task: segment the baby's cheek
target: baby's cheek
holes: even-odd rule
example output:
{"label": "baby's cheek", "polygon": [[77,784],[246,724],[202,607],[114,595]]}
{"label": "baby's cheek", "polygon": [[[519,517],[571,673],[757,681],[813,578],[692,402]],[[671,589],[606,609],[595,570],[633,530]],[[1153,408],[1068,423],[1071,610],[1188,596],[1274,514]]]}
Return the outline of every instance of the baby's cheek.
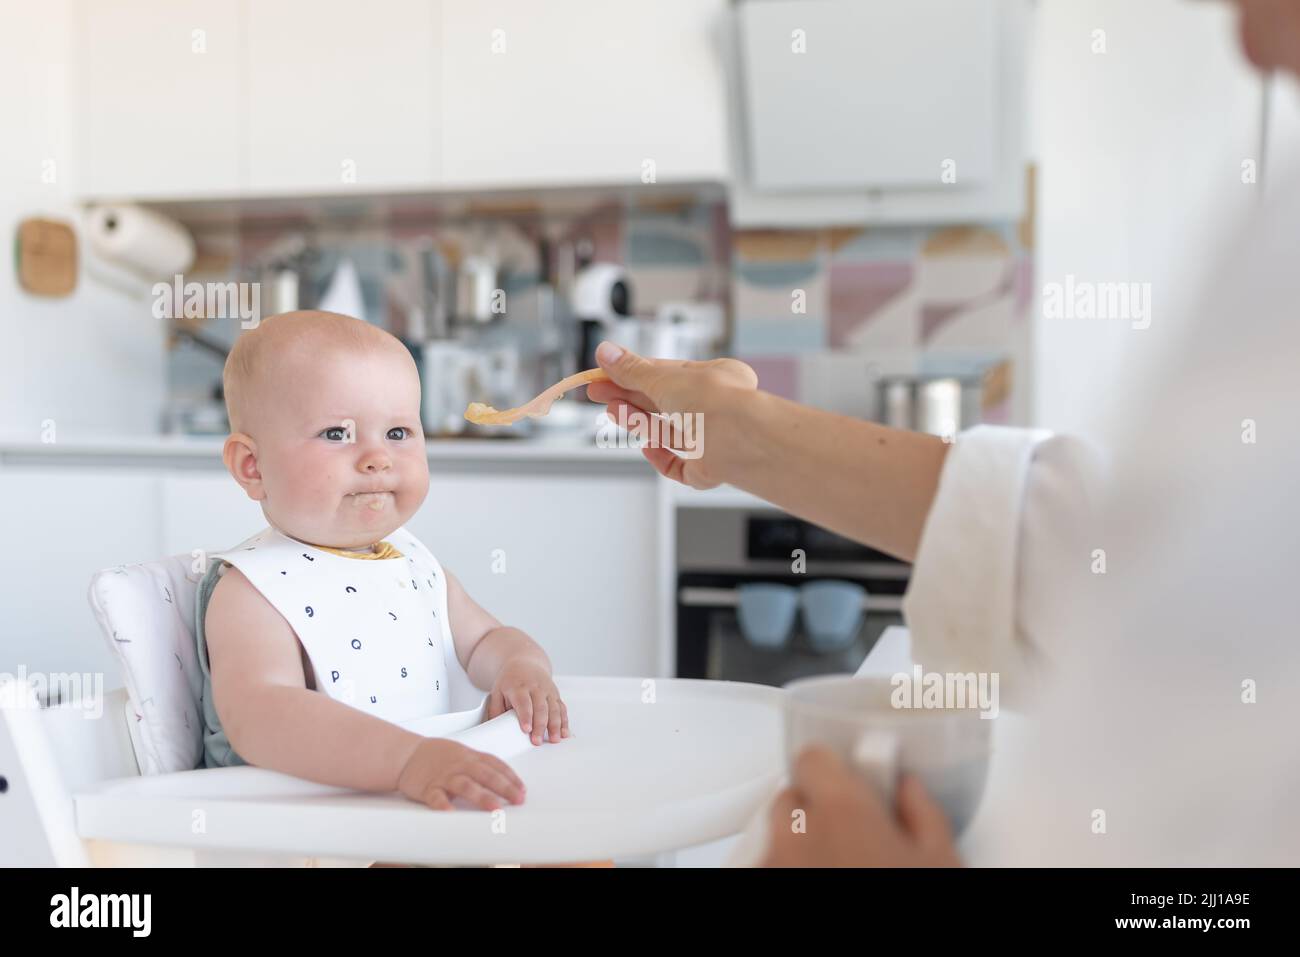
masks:
{"label": "baby's cheek", "polygon": [[428,494],[430,479],[427,464],[427,459],[422,459],[414,463],[405,471],[401,488],[403,501],[401,506],[413,510],[418,508]]}
{"label": "baby's cheek", "polygon": [[323,506],[341,499],[344,493],[351,490],[345,487],[343,483],[329,473],[317,472],[306,480],[304,497]]}
{"label": "baby's cheek", "polygon": [[305,457],[295,463],[287,475],[289,482],[287,506],[301,514],[305,514],[329,507],[337,481],[325,466]]}

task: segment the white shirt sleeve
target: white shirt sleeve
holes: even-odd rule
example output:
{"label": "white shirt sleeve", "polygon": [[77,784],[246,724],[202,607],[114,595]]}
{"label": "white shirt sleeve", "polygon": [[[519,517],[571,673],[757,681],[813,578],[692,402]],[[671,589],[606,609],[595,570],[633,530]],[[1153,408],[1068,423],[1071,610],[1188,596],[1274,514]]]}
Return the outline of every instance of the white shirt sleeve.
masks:
{"label": "white shirt sleeve", "polygon": [[948,453],[934,502],[923,531],[903,609],[911,634],[914,659],[930,672],[999,672],[1003,699],[1014,708],[1033,689],[1054,657],[1052,622],[1060,622],[1062,584],[1074,577],[1064,573],[1071,564],[1085,570],[1094,559],[1086,540],[1091,505],[1101,470],[1097,454],[1080,440],[1039,430],[980,426],[959,435]]}

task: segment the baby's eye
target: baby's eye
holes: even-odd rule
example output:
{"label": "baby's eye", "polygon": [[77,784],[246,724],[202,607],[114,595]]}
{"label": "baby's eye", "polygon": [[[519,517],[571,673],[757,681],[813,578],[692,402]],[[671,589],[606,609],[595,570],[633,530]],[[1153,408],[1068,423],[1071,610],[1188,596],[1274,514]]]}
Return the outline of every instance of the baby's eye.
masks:
{"label": "baby's eye", "polygon": [[388,431],[388,439],[401,440],[410,436],[410,430],[404,427],[394,427]]}
{"label": "baby's eye", "polygon": [[333,442],[340,442],[348,440],[348,428],[341,426],[327,428],[319,434]]}

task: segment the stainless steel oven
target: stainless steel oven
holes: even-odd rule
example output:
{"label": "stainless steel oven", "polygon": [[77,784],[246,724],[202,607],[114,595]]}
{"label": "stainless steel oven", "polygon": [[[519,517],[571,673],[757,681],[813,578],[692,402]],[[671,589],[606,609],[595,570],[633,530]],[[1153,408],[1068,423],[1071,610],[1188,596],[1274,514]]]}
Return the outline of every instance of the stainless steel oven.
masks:
{"label": "stainless steel oven", "polygon": [[[677,598],[676,673],[678,677],[735,680],[780,686],[801,676],[855,671],[885,629],[902,623],[901,602],[908,584],[911,565],[777,511],[693,508],[677,510]],[[860,594],[862,614],[832,643],[821,639],[809,625],[817,619],[809,605],[815,593],[838,590],[840,602]],[[772,623],[792,600],[800,607],[789,628]],[[845,583],[828,589],[803,587],[815,582]]]}

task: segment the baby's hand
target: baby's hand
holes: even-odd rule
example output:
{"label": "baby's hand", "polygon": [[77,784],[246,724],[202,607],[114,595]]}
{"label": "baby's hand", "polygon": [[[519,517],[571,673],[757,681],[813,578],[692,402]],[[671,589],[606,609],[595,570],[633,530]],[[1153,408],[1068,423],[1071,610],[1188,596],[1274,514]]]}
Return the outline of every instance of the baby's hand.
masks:
{"label": "baby's hand", "polygon": [[521,656],[507,661],[500,671],[490,694],[487,718],[492,718],[513,708],[516,712],[522,731],[530,734],[533,745],[540,745],[545,731],[552,743],[558,743],[561,737],[570,736],[567,709],[547,668],[532,658]]}
{"label": "baby's hand", "polygon": [[513,804],[524,803],[524,784],[507,764],[495,757],[469,748],[457,742],[438,738],[428,738],[419,744],[399,775],[398,790],[408,798],[437,810],[452,810],[452,797],[460,797],[487,811],[500,810],[500,797]]}

